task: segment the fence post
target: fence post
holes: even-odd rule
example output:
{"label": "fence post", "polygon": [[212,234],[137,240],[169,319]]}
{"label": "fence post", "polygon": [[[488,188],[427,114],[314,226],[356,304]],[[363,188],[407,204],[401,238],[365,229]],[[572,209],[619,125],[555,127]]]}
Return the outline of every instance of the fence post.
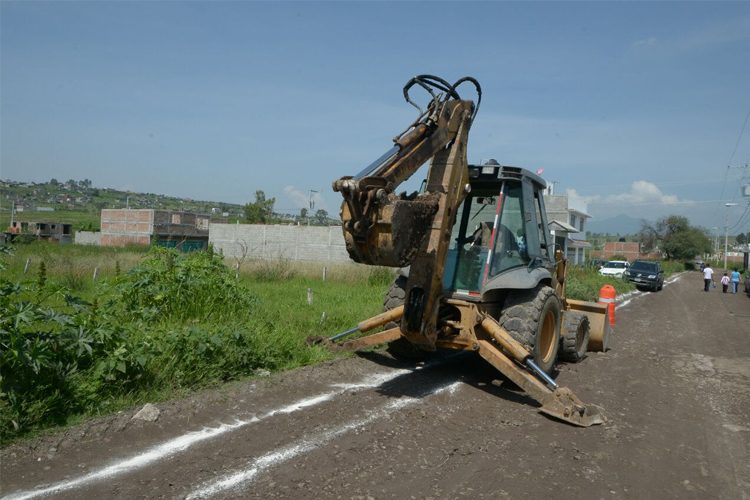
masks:
{"label": "fence post", "polygon": [[99,268],[98,266],[94,269],[92,281],[96,281],[98,274]]}
{"label": "fence post", "polygon": [[323,282],[325,282],[327,278],[327,267],[325,266],[323,266],[323,270],[322,277]]}
{"label": "fence post", "polygon": [[27,259],[25,264],[23,273],[25,274],[27,273],[30,266],[31,261],[30,257]]}
{"label": "fence post", "polygon": [[313,289],[311,288],[307,288],[307,299],[308,305],[312,305],[313,303]]}

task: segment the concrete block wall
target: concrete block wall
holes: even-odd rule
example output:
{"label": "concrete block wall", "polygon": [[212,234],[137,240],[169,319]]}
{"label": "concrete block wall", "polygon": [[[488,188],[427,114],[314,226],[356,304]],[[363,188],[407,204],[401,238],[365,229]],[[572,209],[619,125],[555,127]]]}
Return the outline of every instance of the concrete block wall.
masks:
{"label": "concrete block wall", "polygon": [[100,232],[86,231],[76,231],[74,237],[74,243],[84,245],[100,245],[101,234]]}
{"label": "concrete block wall", "polygon": [[346,251],[341,226],[330,226],[326,227],[316,226],[229,224],[211,223],[209,227],[209,242],[217,252],[221,251],[225,257],[240,257],[246,248],[248,258],[271,260],[281,259],[295,261],[338,262],[351,262]]}

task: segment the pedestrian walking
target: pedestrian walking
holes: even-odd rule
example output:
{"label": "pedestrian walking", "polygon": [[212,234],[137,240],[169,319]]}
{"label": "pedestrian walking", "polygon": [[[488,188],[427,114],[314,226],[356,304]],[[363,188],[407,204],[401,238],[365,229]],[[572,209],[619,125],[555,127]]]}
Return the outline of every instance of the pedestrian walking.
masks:
{"label": "pedestrian walking", "polygon": [[740,274],[737,268],[735,268],[732,273],[731,275],[732,293],[736,294],[739,286],[740,278]]}
{"label": "pedestrian walking", "polygon": [[704,282],[704,291],[708,293],[713,282],[712,276],[714,271],[710,266],[710,264],[706,264],[703,270]]}
{"label": "pedestrian walking", "polygon": [[722,277],[720,281],[722,286],[722,293],[727,293],[728,288],[730,283],[730,279],[727,273],[725,272]]}

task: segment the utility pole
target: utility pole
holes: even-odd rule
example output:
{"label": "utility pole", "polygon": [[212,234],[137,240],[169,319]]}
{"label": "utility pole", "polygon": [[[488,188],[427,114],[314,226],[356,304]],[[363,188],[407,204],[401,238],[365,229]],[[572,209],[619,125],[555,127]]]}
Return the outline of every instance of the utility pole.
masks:
{"label": "utility pole", "polygon": [[711,228],[713,230],[714,234],[714,258],[718,259],[719,257],[719,229],[721,229],[717,226],[715,226]]}
{"label": "utility pole", "polygon": [[309,211],[307,215],[307,217],[308,227],[310,224],[310,219],[312,216],[313,209],[315,204],[313,198],[312,194],[314,193],[318,193],[318,191],[316,190],[309,189]]}
{"label": "utility pole", "polygon": [[309,192],[309,209],[311,213],[313,209],[315,204],[312,195],[314,193],[319,193],[317,192],[319,191],[310,189]]}
{"label": "utility pole", "polygon": [[738,205],[738,203],[726,203],[724,204],[727,209],[725,216],[725,234],[724,257],[724,269],[727,270],[727,263],[728,241],[728,228],[729,208]]}

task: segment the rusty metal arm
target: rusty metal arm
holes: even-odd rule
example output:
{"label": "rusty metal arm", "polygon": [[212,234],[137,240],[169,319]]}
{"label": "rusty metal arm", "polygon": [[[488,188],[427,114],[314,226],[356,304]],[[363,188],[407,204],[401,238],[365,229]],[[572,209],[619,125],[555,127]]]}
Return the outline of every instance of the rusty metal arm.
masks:
{"label": "rusty metal arm", "polygon": [[[490,363],[541,405],[540,411],[548,415],[575,425],[585,427],[602,423],[603,419],[598,408],[592,405],[586,405],[571,391],[564,387],[560,387],[542,371],[534,365],[529,352],[492,318],[485,316],[480,323],[481,328],[503,349],[499,349],[490,340],[478,339],[479,355]],[[513,359],[529,368],[543,379],[544,383],[516,364]]]}
{"label": "rusty metal arm", "polygon": [[[341,219],[347,250],[354,261],[367,264],[399,267],[408,265],[424,242],[433,218],[439,209],[441,190],[435,190],[428,186],[427,193],[398,197],[394,193],[397,187],[415,173],[429,160],[446,151],[461,135],[467,133],[478,107],[470,100],[461,100],[455,88],[464,81],[473,82],[480,97],[481,89],[473,78],[464,78],[452,85],[439,78],[428,75],[421,75],[411,80],[403,90],[409,103],[408,89],[415,84],[427,89],[432,97],[427,109],[403,132],[394,139],[394,146],[379,158],[354,176],[345,176],[333,182],[333,190],[341,193],[344,200],[341,210]],[[436,89],[441,92],[437,94],[430,89]]]}
{"label": "rusty metal arm", "polygon": [[341,350],[356,351],[368,347],[393,341],[401,337],[401,330],[397,327],[380,332],[345,342],[341,344],[335,342],[341,339],[359,332],[366,332],[391,322],[396,322],[400,320],[403,315],[404,307],[400,306],[375,316],[362,321],[352,328],[341,333],[332,336],[328,338],[322,337],[312,337],[308,338],[308,344],[325,344],[330,348],[336,350]]}

